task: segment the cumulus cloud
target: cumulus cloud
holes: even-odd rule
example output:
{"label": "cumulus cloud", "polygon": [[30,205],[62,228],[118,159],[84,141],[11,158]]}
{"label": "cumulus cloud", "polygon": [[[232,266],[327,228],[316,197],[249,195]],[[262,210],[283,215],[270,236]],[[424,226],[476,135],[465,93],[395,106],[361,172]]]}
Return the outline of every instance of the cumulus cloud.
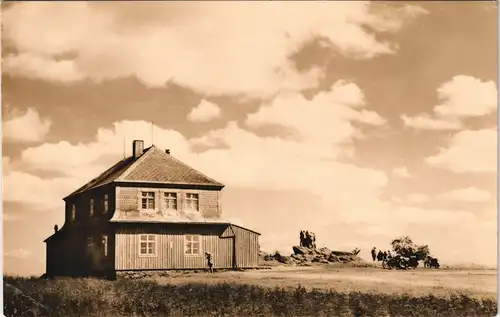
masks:
{"label": "cumulus cloud", "polygon": [[420,114],[412,117],[404,114],[400,117],[406,126],[418,129],[431,130],[456,130],[462,128],[462,119],[469,117],[480,117],[494,112],[497,108],[497,90],[496,83],[492,81],[483,81],[471,76],[461,75],[457,75],[447,82],[443,83],[437,90],[438,98],[440,103],[434,107],[432,116],[428,114]]}
{"label": "cumulus cloud", "polygon": [[453,201],[472,202],[487,202],[491,199],[491,195],[488,191],[482,190],[475,187],[469,187],[465,188],[458,189],[448,192],[444,193],[439,196],[441,199]]}
{"label": "cumulus cloud", "polygon": [[4,201],[21,203],[32,208],[46,211],[55,208],[63,208],[64,206],[62,199],[70,193],[71,188],[75,189],[82,185],[77,178],[55,178],[43,179],[26,172],[16,171],[11,171],[3,175],[3,197]]}
{"label": "cumulus cloud", "polygon": [[73,60],[64,60],[58,61],[46,56],[42,56],[30,53],[20,53],[22,54],[6,56],[2,62],[2,67],[5,72],[15,76],[22,76],[34,79],[40,79],[52,81],[58,81],[68,83],[79,81],[85,78],[83,74],[78,71],[77,66]]}
{"label": "cumulus cloud", "polygon": [[[377,40],[377,34],[396,32],[408,21],[427,12],[423,9],[413,6],[367,4],[362,2],[306,2],[284,3],[260,2],[236,3],[229,2],[165,3],[129,3],[119,6],[113,3],[82,3],[20,3],[7,8],[3,15],[5,40],[16,47],[19,52],[5,57],[4,71],[12,74],[64,82],[86,79],[99,80],[134,75],[148,86],[162,86],[171,81],[207,94],[245,94],[251,96],[270,96],[279,91],[294,91],[315,87],[323,75],[321,68],[316,67],[300,72],[289,58],[315,38],[321,38],[333,52],[349,58],[369,59],[382,54],[393,54],[398,46],[394,43]],[[60,59],[63,54],[71,54],[72,58]]]}
{"label": "cumulus cloud", "polygon": [[497,108],[497,88],[495,82],[491,81],[483,81],[471,76],[459,75],[454,77],[448,82],[439,87],[438,94],[441,103],[434,108],[434,112],[438,115],[443,116],[470,117],[481,116],[494,112]]}
{"label": "cumulus cloud", "polygon": [[396,177],[403,178],[411,178],[413,177],[408,170],[406,166],[402,166],[404,167],[399,167],[394,169],[393,172],[393,173]]}
{"label": "cumulus cloud", "polygon": [[191,110],[187,116],[187,120],[195,122],[206,122],[220,117],[221,113],[220,107],[216,104],[212,102],[207,101],[203,99],[196,107]]}
{"label": "cumulus cloud", "polygon": [[[54,172],[60,172],[70,177],[77,178],[81,181],[92,178],[123,157],[123,139],[131,141],[140,137],[146,142],[146,146],[151,145],[151,124],[143,121],[138,122],[130,121],[121,121],[113,124],[112,128],[98,128],[94,142],[73,144],[65,141],[54,143],[47,143],[34,147],[29,147],[22,151],[19,158],[10,160],[10,165],[27,171],[40,170]],[[189,150],[189,146],[183,135],[174,130],[155,128],[155,144],[174,149],[177,154],[185,155]],[[127,154],[131,155],[131,149],[126,148]]]}
{"label": "cumulus cloud", "polygon": [[487,172],[492,173],[497,171],[497,129],[482,129],[480,130],[466,130],[456,133],[450,138],[447,146],[439,149],[437,154],[427,157],[425,160],[429,165],[449,170],[457,173],[480,172]]}
{"label": "cumulus cloud", "polygon": [[41,118],[38,112],[34,109],[28,108],[24,113],[15,109],[5,117],[9,118],[3,123],[3,137],[6,142],[37,142],[42,141],[49,132],[53,122],[47,118]]}
{"label": "cumulus cloud", "polygon": [[301,93],[282,93],[278,95],[270,102],[248,116],[246,122],[249,126],[256,127],[268,125],[277,125],[297,131],[300,141],[320,147],[324,144],[342,144],[349,143],[353,138],[362,136],[361,131],[354,126],[354,122],[375,126],[385,125],[386,120],[373,111],[363,109],[366,103],[362,90],[354,83],[339,80],[332,85],[328,91],[320,92],[308,101]]}
{"label": "cumulus cloud", "polygon": [[411,117],[403,114],[401,118],[403,121],[405,126],[417,129],[428,130],[457,130],[462,128],[462,123],[458,120],[454,118],[448,118],[444,119],[438,118],[433,118],[428,115],[424,114],[419,115]]}

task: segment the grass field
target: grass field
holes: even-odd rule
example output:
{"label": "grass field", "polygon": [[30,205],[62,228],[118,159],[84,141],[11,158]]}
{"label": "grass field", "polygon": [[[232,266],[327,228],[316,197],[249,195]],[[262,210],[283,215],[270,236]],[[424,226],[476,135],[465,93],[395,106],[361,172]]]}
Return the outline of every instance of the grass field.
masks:
{"label": "grass field", "polygon": [[496,270],[437,270],[419,269],[412,271],[393,271],[376,268],[345,268],[332,266],[324,267],[275,267],[271,269],[239,272],[197,273],[171,273],[167,276],[155,276],[138,280],[120,279],[116,281],[108,281],[92,279],[60,279],[52,281],[9,277],[4,278],[4,314],[8,316],[210,316],[495,316],[497,308],[496,299]]}
{"label": "grass field", "polygon": [[419,268],[410,271],[388,270],[377,268],[346,268],[330,266],[294,267],[281,266],[268,270],[255,270],[240,272],[222,272],[211,275],[194,273],[174,274],[168,277],[159,277],[154,279],[161,284],[178,284],[187,283],[194,280],[205,283],[233,283],[257,285],[266,285],[272,287],[294,287],[300,284],[309,290],[314,288],[323,289],[330,289],[340,292],[371,292],[389,294],[401,294],[405,293],[414,296],[431,294],[445,296],[455,292],[478,297],[496,299],[497,293],[497,272],[493,270],[470,270],[442,269],[438,270]]}

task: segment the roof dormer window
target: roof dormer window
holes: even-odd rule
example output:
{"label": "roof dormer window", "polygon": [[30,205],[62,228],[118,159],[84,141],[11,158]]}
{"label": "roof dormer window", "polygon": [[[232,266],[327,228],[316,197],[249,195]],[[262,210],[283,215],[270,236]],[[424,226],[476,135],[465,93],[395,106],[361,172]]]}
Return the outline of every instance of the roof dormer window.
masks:
{"label": "roof dormer window", "polygon": [[192,193],[187,193],[186,196],[186,208],[191,211],[198,211],[199,209],[199,198],[198,194]]}
{"label": "roof dormer window", "polygon": [[177,193],[170,192],[166,192],[165,194],[164,192],[164,203],[165,209],[176,210],[177,210]]}
{"label": "roof dormer window", "polygon": [[141,208],[144,210],[154,210],[155,208],[155,192],[145,191],[141,193]]}

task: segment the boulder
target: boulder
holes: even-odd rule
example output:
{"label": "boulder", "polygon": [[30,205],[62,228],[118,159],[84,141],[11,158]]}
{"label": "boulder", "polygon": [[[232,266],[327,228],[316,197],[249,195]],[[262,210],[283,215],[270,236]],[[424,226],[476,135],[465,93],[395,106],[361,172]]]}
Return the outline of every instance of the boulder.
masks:
{"label": "boulder", "polygon": [[317,249],[311,249],[310,252],[310,254],[315,255],[321,255],[321,252]]}
{"label": "boulder", "polygon": [[274,255],[270,254],[265,254],[267,255],[264,255],[263,259],[266,261],[274,261],[275,259]]}
{"label": "boulder", "polygon": [[316,256],[310,261],[313,262],[321,262],[322,259],[320,258],[322,257]]}
{"label": "boulder", "polygon": [[332,253],[332,250],[328,249],[330,248],[324,247],[322,248],[321,248],[318,250],[320,254],[322,254],[328,256]]}
{"label": "boulder", "polygon": [[275,254],[269,254],[264,257],[264,260],[269,261],[276,261],[280,263],[287,264],[292,263],[292,261],[291,257],[282,255],[278,252],[275,252]]}
{"label": "boulder", "polygon": [[293,248],[294,254],[298,255],[305,254],[310,254],[311,250],[309,248],[297,246],[293,246]]}
{"label": "boulder", "polygon": [[350,256],[354,254],[352,252],[342,251],[331,251],[331,254],[338,256]]}
{"label": "boulder", "polygon": [[299,255],[295,254],[292,254],[291,257],[294,261],[295,260],[299,261],[303,259],[303,257]]}
{"label": "boulder", "polygon": [[327,260],[330,262],[339,262],[339,260],[338,256],[334,255],[335,254],[330,254],[330,255]]}

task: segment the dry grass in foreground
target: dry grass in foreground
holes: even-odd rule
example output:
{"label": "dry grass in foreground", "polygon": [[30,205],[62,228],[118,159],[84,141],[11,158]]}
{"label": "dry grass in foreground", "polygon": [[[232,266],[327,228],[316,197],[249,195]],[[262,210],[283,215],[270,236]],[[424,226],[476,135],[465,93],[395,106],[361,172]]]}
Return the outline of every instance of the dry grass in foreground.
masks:
{"label": "dry grass in foreground", "polygon": [[438,297],[433,295],[414,297],[404,294],[398,295],[352,292],[338,292],[314,289],[309,291],[300,285],[292,289],[280,288],[269,288],[255,285],[219,284],[211,285],[205,284],[161,285],[153,281],[135,280],[108,281],[93,279],[64,279],[49,281],[34,278],[4,277],[4,316],[475,316],[495,316],[497,309],[497,303],[490,299],[479,299],[456,293],[446,297]]}

